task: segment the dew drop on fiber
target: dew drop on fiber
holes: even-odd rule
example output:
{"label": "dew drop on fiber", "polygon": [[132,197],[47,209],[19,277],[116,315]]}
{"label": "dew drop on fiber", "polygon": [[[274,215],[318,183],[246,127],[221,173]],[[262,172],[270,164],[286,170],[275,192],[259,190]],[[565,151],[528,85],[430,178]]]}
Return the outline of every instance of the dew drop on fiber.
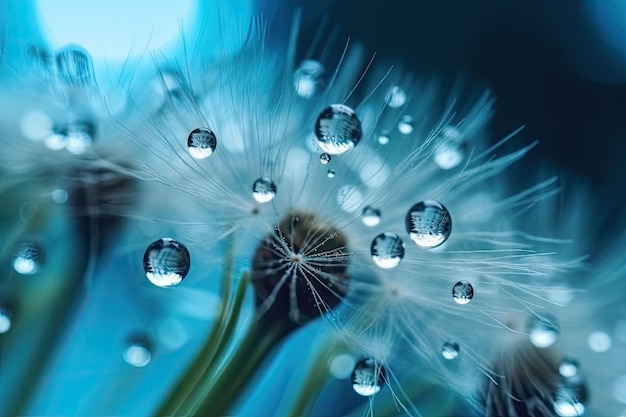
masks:
{"label": "dew drop on fiber", "polygon": [[407,213],[405,220],[406,229],[412,241],[418,246],[422,248],[428,249],[437,247],[441,245],[449,238],[452,228],[452,221],[449,211],[440,203],[433,200],[426,200],[418,203],[412,206]]}
{"label": "dew drop on fiber", "polygon": [[380,210],[370,206],[367,206],[363,208],[361,219],[364,225],[370,227],[374,227],[380,224],[381,218],[381,212]]}
{"label": "dew drop on fiber", "polygon": [[547,348],[556,342],[559,334],[559,324],[554,316],[547,314],[540,316],[536,316],[534,315],[530,317],[527,323],[527,333],[532,344],[539,348]]}
{"label": "dew drop on fiber", "polygon": [[393,233],[386,232],[380,234],[373,239],[371,244],[370,251],[373,260],[378,267],[385,269],[390,269],[395,267],[400,263],[404,256],[405,252],[404,244],[399,236]]}
{"label": "dew drop on fiber", "polygon": [[314,131],[318,141],[318,145],[323,151],[332,155],[341,154],[353,149],[359,142],[362,136],[362,131],[361,122],[352,108],[342,104],[334,104],[322,110],[319,115],[316,122]]}
{"label": "dew drop on fiber", "polygon": [[197,128],[190,132],[187,142],[189,153],[196,159],[204,159],[209,157],[215,152],[217,145],[217,139],[215,134],[209,128]]}
{"label": "dew drop on fiber", "polygon": [[460,351],[460,347],[458,343],[454,341],[446,341],[442,346],[441,354],[443,358],[450,361],[456,359],[459,355]]}
{"label": "dew drop on fiber", "polygon": [[269,202],[273,200],[276,194],[277,189],[275,183],[268,177],[261,177],[254,182],[252,187],[253,197],[257,202],[261,203],[265,203]]}
{"label": "dew drop on fiber", "polygon": [[452,291],[452,295],[455,302],[462,305],[467,304],[473,299],[474,293],[473,286],[467,281],[462,280],[457,282],[453,287]]}
{"label": "dew drop on fiber", "polygon": [[190,255],[188,249],[182,244],[170,238],[162,238],[149,245],[145,252],[143,260],[143,265],[146,276],[154,285],[161,287],[168,287],[178,285],[186,276],[190,268]]}
{"label": "dew drop on fiber", "polygon": [[368,358],[364,358],[357,362],[351,376],[351,380],[354,391],[361,396],[372,396],[380,391],[386,379],[386,372],[383,366],[377,363],[374,359]]}

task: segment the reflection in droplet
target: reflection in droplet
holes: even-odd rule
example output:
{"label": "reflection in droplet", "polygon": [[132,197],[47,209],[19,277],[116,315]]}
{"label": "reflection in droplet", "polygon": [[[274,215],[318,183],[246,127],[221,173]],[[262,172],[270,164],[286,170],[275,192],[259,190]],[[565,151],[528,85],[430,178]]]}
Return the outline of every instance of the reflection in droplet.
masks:
{"label": "reflection in droplet", "polygon": [[396,267],[404,257],[405,251],[404,244],[398,235],[388,232],[380,234],[373,239],[370,248],[370,253],[376,265],[384,269],[390,269]]}
{"label": "reflection in droplet", "polygon": [[456,283],[453,288],[452,291],[453,298],[456,303],[463,305],[468,303],[473,299],[474,293],[473,286],[467,281],[463,280]]}
{"label": "reflection in droplet", "polygon": [[364,358],[357,362],[352,373],[351,380],[354,391],[358,394],[364,396],[371,396],[379,392],[386,380],[386,372],[383,366],[377,363],[374,359],[368,358]]}
{"label": "reflection in droplet", "polygon": [[446,208],[439,202],[432,200],[426,200],[418,203],[411,207],[407,213],[405,220],[406,229],[414,243],[418,246],[426,249],[438,247],[448,239],[451,233],[452,227],[452,222],[450,214]]}
{"label": "reflection in droplet", "polygon": [[262,203],[266,203],[274,199],[277,189],[275,183],[268,177],[261,177],[254,182],[252,189],[253,193],[253,197],[257,202]]}
{"label": "reflection in droplet", "polygon": [[145,252],[143,260],[143,266],[147,277],[155,286],[165,287],[174,286],[180,283],[186,276],[190,268],[190,254],[186,247],[182,244],[170,238],[162,238],[149,245]]}
{"label": "reflection in droplet", "polygon": [[354,148],[359,142],[362,136],[362,131],[361,122],[352,108],[342,104],[333,104],[320,112],[315,125],[315,134],[318,140],[318,145],[323,151],[332,155],[341,154]]}
{"label": "reflection in droplet", "polygon": [[195,128],[188,136],[187,144],[190,154],[197,159],[204,159],[210,156],[214,153],[217,146],[217,139],[214,133],[209,128]]}

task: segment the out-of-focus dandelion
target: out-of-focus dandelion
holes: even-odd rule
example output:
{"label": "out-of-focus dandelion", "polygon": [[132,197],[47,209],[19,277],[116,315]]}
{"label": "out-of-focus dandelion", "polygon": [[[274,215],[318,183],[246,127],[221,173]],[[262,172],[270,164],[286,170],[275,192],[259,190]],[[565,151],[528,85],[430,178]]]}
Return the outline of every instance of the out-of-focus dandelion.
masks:
{"label": "out-of-focus dandelion", "polygon": [[[625,399],[624,367],[613,380],[613,398],[595,404],[593,361],[582,359],[577,338],[568,304],[558,297],[559,293],[582,289],[595,294],[609,279],[594,278],[592,285],[573,285],[571,277],[579,275],[584,253],[568,252],[569,241],[560,238],[569,228],[548,227],[531,231],[528,222],[553,213],[536,209],[559,192],[555,177],[513,192],[501,176],[535,146],[535,142],[510,150],[512,142],[524,140],[522,128],[492,145],[487,130],[494,100],[487,91],[468,104],[456,90],[446,102],[435,84],[377,62],[349,43],[334,56],[330,48],[314,43],[305,55],[297,50],[298,16],[288,41],[281,48],[265,44],[266,24],[260,19],[253,20],[248,31],[228,37],[242,48],[236,53],[224,42],[219,54],[201,55],[196,48],[179,59],[153,54],[154,69],[119,86],[126,94],[114,98],[99,87],[90,52],[75,45],[50,53],[38,46],[24,45],[30,59],[19,61],[25,72],[11,79],[25,91],[3,123],[0,191],[8,203],[2,214],[2,268],[8,269],[2,296],[30,306],[15,319],[10,303],[0,304],[0,332],[9,336],[7,354],[16,354],[26,324],[36,323],[33,303],[41,294],[25,280],[38,279],[53,289],[43,298],[45,307],[59,318],[69,318],[110,286],[150,300],[155,309],[142,318],[144,330],[129,330],[118,357],[144,373],[123,380],[129,385],[154,379],[163,351],[180,349],[186,342],[186,331],[173,319],[212,318],[211,329],[198,334],[179,375],[159,385],[159,393],[144,412],[165,415],[223,415],[240,407],[248,386],[273,350],[295,331],[323,318],[322,343],[314,357],[319,361],[285,407],[292,416],[309,412],[324,385],[340,374],[373,414],[392,404],[400,414],[426,414],[424,386],[444,386],[466,398],[466,412],[490,415],[581,415],[586,409],[614,411]],[[23,377],[10,370],[19,383],[5,411],[13,415],[39,409],[32,402],[44,367],[67,360],[56,345],[52,360],[40,349]],[[584,339],[595,354],[611,353],[612,339],[604,321]],[[65,245],[81,258],[68,266],[67,256],[55,251],[54,239],[73,234],[77,236]],[[616,256],[603,261],[610,279],[625,270]],[[121,411],[91,405],[93,393],[76,410],[107,414]],[[123,407],[125,391],[115,390],[105,407]],[[124,282],[106,270],[107,266],[126,263]],[[53,343],[55,334],[38,326],[43,341]],[[18,88],[5,86],[5,105]],[[580,218],[575,211],[567,216],[573,226]],[[54,282],[59,270],[69,277]]]}

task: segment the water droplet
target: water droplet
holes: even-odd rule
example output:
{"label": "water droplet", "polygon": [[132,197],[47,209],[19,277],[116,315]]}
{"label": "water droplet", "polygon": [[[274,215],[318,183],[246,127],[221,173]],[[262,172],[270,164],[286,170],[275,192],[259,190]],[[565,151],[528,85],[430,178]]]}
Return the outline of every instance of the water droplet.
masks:
{"label": "water droplet", "polygon": [[612,340],[610,336],[606,333],[601,331],[597,331],[590,334],[588,338],[588,342],[589,348],[593,351],[598,353],[602,353],[607,351],[611,348],[612,344]]}
{"label": "water droplet", "polygon": [[418,203],[411,207],[408,212],[405,219],[406,229],[414,243],[421,248],[434,248],[439,246],[445,242],[450,236],[452,228],[452,222],[450,214],[446,208],[439,202],[432,200],[426,200]]}
{"label": "water droplet", "polygon": [[459,355],[460,351],[460,347],[458,343],[454,341],[446,341],[442,346],[442,348],[441,353],[444,359],[448,360],[452,360],[456,359]]}
{"label": "water droplet", "polygon": [[334,178],[336,174],[335,170],[333,169],[328,169],[327,174],[328,178]]}
{"label": "water droplet", "polygon": [[378,143],[381,145],[387,145],[390,141],[390,134],[389,132],[385,130],[378,134],[377,139]]}
{"label": "water droplet", "polygon": [[585,409],[584,403],[587,399],[587,386],[582,382],[580,381],[573,384],[562,384],[558,386],[555,395],[553,405],[554,410],[559,417],[575,417],[584,415]]}
{"label": "water droplet", "polygon": [[411,116],[407,115],[403,115],[400,119],[397,126],[400,133],[407,135],[413,132],[414,128],[414,120]]}
{"label": "water droplet", "polygon": [[12,312],[10,308],[8,306],[0,305],[0,334],[6,333],[10,330],[12,323]]}
{"label": "water droplet", "polygon": [[441,169],[448,170],[457,167],[464,159],[466,154],[465,143],[462,139],[462,134],[455,128],[446,125],[438,136],[439,142],[433,153],[433,158],[435,162]]}
{"label": "water droplet", "polygon": [[92,144],[95,131],[94,123],[87,121],[62,125],[58,125],[54,127],[52,132],[44,138],[45,145],[50,149],[55,150],[66,149],[73,154],[78,155],[83,154]]}
{"label": "water droplet", "polygon": [[390,269],[396,267],[404,257],[405,251],[404,244],[399,236],[393,233],[385,232],[375,237],[372,241],[370,251],[372,258],[376,264],[378,266],[384,269]]}
{"label": "water droplet", "polygon": [[80,48],[74,47],[68,47],[61,50],[56,54],[55,59],[58,75],[61,80],[67,84],[80,85],[88,84],[92,78],[93,69],[91,57],[87,52]]}
{"label": "water droplet", "polygon": [[149,245],[144,255],[143,261],[143,265],[147,278],[155,285],[161,287],[167,287],[179,284],[186,276],[190,267],[190,254],[186,247],[182,244],[170,238],[162,238]]}
{"label": "water droplet", "polygon": [[342,104],[333,104],[320,112],[315,125],[315,134],[318,140],[318,145],[323,151],[332,155],[341,154],[354,148],[359,142],[362,136],[362,129],[360,121],[354,110],[347,106]]}
{"label": "water droplet", "polygon": [[452,291],[453,298],[456,303],[463,305],[468,303],[473,299],[474,293],[473,286],[467,281],[462,280],[456,283],[453,288]]}
{"label": "water droplet", "polygon": [[272,180],[268,177],[261,177],[254,182],[252,189],[254,198],[257,202],[262,203],[266,203],[274,199],[277,190],[276,186]]}
{"label": "water droplet", "polygon": [[196,159],[204,159],[212,155],[216,148],[217,144],[217,139],[215,134],[208,128],[196,128],[189,134],[187,142],[189,153]]}
{"label": "water droplet", "polygon": [[389,90],[385,97],[385,101],[389,107],[394,108],[402,107],[405,103],[407,98],[405,91],[400,87],[394,84]]}
{"label": "water droplet", "polygon": [[31,241],[27,241],[18,244],[15,249],[12,260],[13,269],[18,273],[22,275],[33,275],[41,268],[43,261],[43,252],[41,248],[37,243]]}
{"label": "water droplet", "polygon": [[62,189],[56,189],[51,193],[53,201],[58,204],[63,204],[67,202],[68,198],[68,194],[66,190]]}
{"label": "water droplet", "polygon": [[322,163],[324,165],[328,164],[331,160],[331,155],[327,153],[323,152],[325,153],[321,153],[319,159],[321,164]]}
{"label": "water droplet", "polygon": [[371,358],[366,358],[359,360],[355,366],[351,376],[351,383],[352,381],[354,391],[361,396],[371,396],[379,392],[386,380],[386,372],[384,367]]}
{"label": "water droplet", "polygon": [[380,223],[381,219],[381,210],[377,209],[370,206],[366,206],[363,210],[361,219],[364,224],[369,227],[375,227]]}
{"label": "water droplet", "polygon": [[546,348],[552,345],[557,340],[559,332],[559,326],[556,318],[549,314],[545,314],[542,316],[531,316],[527,324],[527,333],[532,344],[540,348]]}
{"label": "water droplet", "polygon": [[577,375],[579,369],[579,365],[578,361],[570,357],[566,357],[562,359],[559,365],[559,372],[562,377],[567,378],[571,378]]}
{"label": "water droplet", "polygon": [[142,335],[133,335],[128,339],[128,343],[123,354],[123,359],[130,365],[137,367],[144,367],[150,363],[152,359],[151,343],[147,337]]}
{"label": "water droplet", "polygon": [[325,70],[323,66],[320,62],[313,60],[304,60],[296,70],[294,73],[294,79],[293,79],[295,91],[300,97],[309,98],[318,93],[324,87],[324,80]]}

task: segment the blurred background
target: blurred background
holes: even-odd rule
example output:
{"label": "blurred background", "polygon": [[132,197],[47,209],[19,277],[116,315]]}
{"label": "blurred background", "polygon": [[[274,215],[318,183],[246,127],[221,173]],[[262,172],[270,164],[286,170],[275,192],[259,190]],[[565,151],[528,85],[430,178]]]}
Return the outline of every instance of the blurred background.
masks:
{"label": "blurred background", "polygon": [[[599,215],[598,228],[610,234],[624,233],[615,229],[613,219],[622,219],[626,197],[626,0],[533,0],[505,2],[499,0],[449,1],[413,0],[311,1],[282,0],[193,2],[167,1],[135,2],[132,11],[122,2],[104,2],[81,9],[75,0],[36,1],[0,0],[1,47],[4,58],[14,55],[13,45],[32,41],[56,48],[76,41],[93,54],[94,65],[98,65],[97,47],[110,73],[129,55],[151,47],[178,54],[180,33],[192,33],[198,20],[210,28],[202,39],[207,42],[220,32],[209,30],[231,20],[243,22],[260,13],[270,21],[268,42],[278,44],[289,32],[295,11],[302,9],[300,50],[305,50],[319,32],[321,22],[328,22],[323,34],[335,31],[335,43],[341,49],[347,36],[377,55],[377,62],[398,65],[426,79],[434,78],[451,89],[461,80],[472,91],[489,88],[497,98],[491,136],[501,138],[523,124],[525,140],[539,139],[542,144],[523,161],[521,172],[543,171],[545,164],[554,164],[554,171],[590,182],[593,198],[607,209]],[[190,291],[185,297],[181,318],[173,319],[152,304],[152,297],[135,294],[121,276],[102,286],[96,286],[89,299],[76,305],[52,359],[41,372],[39,385],[31,389],[30,415],[111,415],[118,412],[130,416],[149,415],[169,386],[160,382],[171,380],[196,351],[211,320],[210,306],[217,306],[217,300],[205,291]],[[272,406],[280,403],[283,390],[302,374],[298,367],[303,353],[314,349],[309,340],[314,329],[307,335],[299,334],[276,356],[276,362],[258,383],[258,387],[271,382],[273,389],[250,392],[248,405],[243,405],[241,415],[271,415]],[[0,336],[0,393],[10,393],[27,364],[25,359],[39,341],[28,329],[19,331],[23,346],[8,342],[9,332]],[[317,415],[346,414],[360,401],[348,385],[338,383],[327,390],[314,410]],[[124,362],[129,345],[142,347],[131,361],[153,360],[147,373]],[[98,271],[99,275],[116,275],[121,268],[133,269],[136,276],[142,273],[129,258]],[[146,343],[134,330],[148,328],[156,341]],[[132,36],[133,49],[113,50],[111,45],[122,43]],[[23,350],[25,356],[19,360],[12,356]],[[268,406],[258,411],[259,400]],[[94,39],[94,45],[85,45],[86,39]],[[190,307],[194,302],[207,310]],[[1,394],[0,402],[7,402],[6,394]],[[98,40],[109,41],[100,46]]]}

